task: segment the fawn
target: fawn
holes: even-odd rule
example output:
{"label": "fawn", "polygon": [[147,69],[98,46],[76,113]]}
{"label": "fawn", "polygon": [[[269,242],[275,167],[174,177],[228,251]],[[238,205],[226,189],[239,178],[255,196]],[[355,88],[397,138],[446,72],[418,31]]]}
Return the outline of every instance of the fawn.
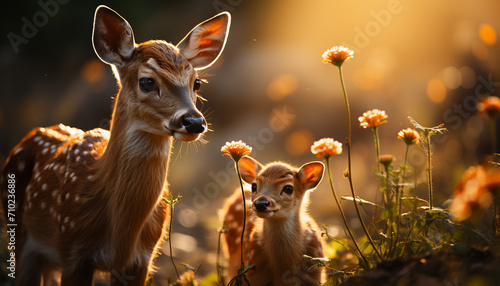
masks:
{"label": "fawn", "polygon": [[98,128],[86,132],[61,125],[33,129],[11,152],[3,169],[2,200],[7,219],[7,204],[13,203],[7,189],[7,178],[15,177],[16,235],[17,285],[40,285],[42,278],[47,284],[53,272],[61,271],[61,285],[92,285],[94,270],[110,272],[112,285],[144,285],[165,232],[169,209],[162,199],[168,193],[167,172],[172,140],[195,141],[208,129],[205,119],[196,106],[197,94],[201,82],[197,72],[207,68],[217,60],[225,45],[230,25],[230,13],[223,12],[199,24],[176,46],[161,40],[154,40],[136,44],[131,26],[118,14],[106,6],[99,6],[95,13],[93,32],[93,46],[99,58],[112,67],[119,86],[112,115],[110,132]]}
{"label": "fawn", "polygon": [[[245,228],[243,256],[245,265],[255,265],[257,270],[247,272],[247,277],[251,285],[318,285],[322,277],[323,272],[321,268],[310,269],[312,263],[303,259],[304,254],[314,257],[323,257],[322,242],[320,235],[320,231],[316,223],[307,212],[309,201],[309,190],[314,189],[320,182],[323,176],[324,166],[321,162],[313,162],[303,165],[300,169],[281,162],[275,162],[264,166],[252,158],[244,156],[238,163],[242,178],[246,183],[251,184],[251,192],[246,190],[245,198],[251,197],[252,202],[246,201],[247,206],[247,223]],[[231,197],[227,199],[223,214],[224,223],[228,231],[224,234],[229,258],[229,277],[234,277],[241,266],[241,239],[243,216],[243,200],[239,189]]]}

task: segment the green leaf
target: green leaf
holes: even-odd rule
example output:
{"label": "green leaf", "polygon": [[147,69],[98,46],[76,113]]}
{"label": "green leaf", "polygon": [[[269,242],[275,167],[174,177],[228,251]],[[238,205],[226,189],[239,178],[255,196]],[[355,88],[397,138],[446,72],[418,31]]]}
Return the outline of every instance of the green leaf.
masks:
{"label": "green leaf", "polygon": [[429,202],[425,200],[417,197],[403,197],[401,198],[402,204],[403,206],[410,210],[414,210],[420,207],[424,206],[428,206]]}
{"label": "green leaf", "polygon": [[199,286],[210,286],[219,285],[218,280],[217,274],[213,273],[211,273],[204,277],[204,278],[199,284]]}
{"label": "green leaf", "polygon": [[[375,203],[362,199],[358,197],[357,199],[356,197],[356,202],[360,203],[361,204],[368,204],[379,207],[383,207]],[[340,198],[343,200],[352,201],[354,200],[352,196],[344,196]]]}

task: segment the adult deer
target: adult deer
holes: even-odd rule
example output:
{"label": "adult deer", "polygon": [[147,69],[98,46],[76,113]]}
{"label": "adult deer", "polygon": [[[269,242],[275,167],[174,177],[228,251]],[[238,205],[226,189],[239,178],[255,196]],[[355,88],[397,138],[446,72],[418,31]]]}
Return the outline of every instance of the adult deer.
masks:
{"label": "adult deer", "polygon": [[[249,271],[246,275],[251,285],[319,285],[324,271],[320,268],[310,268],[313,264],[303,258],[304,254],[313,257],[323,257],[322,240],[320,236],[321,231],[314,220],[310,216],[307,211],[309,203],[309,191],[317,186],[322,179],[324,167],[321,162],[312,162],[304,165],[300,168],[296,168],[284,163],[276,162],[264,166],[250,157],[242,157],[238,162],[243,180],[252,185],[251,192],[247,191],[246,197],[251,197],[252,202],[247,202],[247,223],[245,227],[243,258],[245,265],[256,265],[255,271]],[[234,277],[241,266],[241,235],[243,228],[243,200],[239,189],[227,201],[224,211],[224,223],[229,231],[224,235],[229,256],[229,276]]]}
{"label": "adult deer", "polygon": [[2,174],[2,188],[3,208],[7,213],[7,178],[15,177],[17,231],[16,235],[17,285],[40,285],[43,277],[46,282],[54,271],[61,271],[61,285],[92,285],[94,270],[101,270],[120,275],[119,279],[111,279],[112,284],[120,285],[124,278],[129,285],[144,285],[165,230],[169,209],[161,198],[167,194],[167,172],[172,140],[194,141],[207,130],[205,119],[195,106],[200,83],[197,72],[210,66],[217,60],[225,45],[230,25],[230,13],[224,12],[197,25],[177,46],[157,40],[136,44],[132,29],[126,20],[109,8],[100,5],[95,12],[93,35],[93,46],[100,59],[111,66],[118,82],[119,91],[115,101],[109,132],[98,128],[86,132],[60,124],[52,127],[34,129],[11,151]]}

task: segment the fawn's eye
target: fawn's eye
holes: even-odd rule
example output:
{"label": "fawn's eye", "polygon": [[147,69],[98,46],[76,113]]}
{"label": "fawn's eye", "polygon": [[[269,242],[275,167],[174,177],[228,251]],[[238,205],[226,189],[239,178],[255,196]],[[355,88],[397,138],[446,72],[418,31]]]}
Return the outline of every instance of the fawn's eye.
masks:
{"label": "fawn's eye", "polygon": [[199,91],[201,87],[202,81],[201,79],[197,78],[194,83],[193,89],[195,92]]}
{"label": "fawn's eye", "polygon": [[289,185],[288,185],[284,187],[282,191],[283,192],[285,192],[287,194],[292,194],[293,192],[293,187]]}
{"label": "fawn's eye", "polygon": [[149,92],[157,90],[157,86],[153,78],[144,77],[139,79],[139,84],[141,91],[145,92]]}
{"label": "fawn's eye", "polygon": [[255,183],[253,183],[251,187],[251,189],[253,193],[257,191],[257,184]]}

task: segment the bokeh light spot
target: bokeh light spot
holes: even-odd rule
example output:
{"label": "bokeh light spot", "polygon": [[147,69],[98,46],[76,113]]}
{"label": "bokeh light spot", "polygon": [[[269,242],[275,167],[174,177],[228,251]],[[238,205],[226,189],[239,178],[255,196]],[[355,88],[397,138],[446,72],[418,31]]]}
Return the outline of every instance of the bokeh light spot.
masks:
{"label": "bokeh light spot", "polygon": [[430,100],[434,102],[435,103],[441,103],[446,97],[446,88],[442,81],[439,79],[434,79],[430,80],[427,86],[427,94]]}
{"label": "bokeh light spot", "polygon": [[467,66],[465,66],[460,68],[460,72],[462,80],[462,87],[468,89],[472,89],[476,84],[476,75],[475,71],[471,68]]}
{"label": "bokeh light spot", "polygon": [[106,79],[106,65],[98,60],[90,60],[82,67],[81,75],[83,79],[90,87],[93,93],[100,93],[105,89],[107,84]]}
{"label": "bokeh light spot", "polygon": [[300,129],[302,130],[295,131],[288,135],[285,140],[285,148],[288,153],[293,156],[299,156],[304,154],[310,151],[310,148],[314,140],[313,134],[309,131],[305,129]]}
{"label": "bokeh light spot", "polygon": [[483,42],[477,41],[473,43],[472,47],[472,51],[475,57],[481,60],[485,60],[487,59],[489,54],[488,50],[486,46]]}
{"label": "bokeh light spot", "polygon": [[495,31],[490,25],[486,24],[482,24],[479,28],[479,35],[481,39],[485,44],[490,45],[494,45],[496,42],[496,33]]}
{"label": "bokeh light spot", "polygon": [[447,88],[454,89],[458,88],[461,85],[462,81],[462,77],[460,72],[457,68],[453,66],[449,66],[442,71],[442,78],[443,82]]}
{"label": "bokeh light spot", "polygon": [[275,101],[278,101],[283,99],[296,91],[298,87],[298,82],[295,76],[289,74],[285,74],[277,77],[270,82],[267,88],[267,94],[269,98]]}

